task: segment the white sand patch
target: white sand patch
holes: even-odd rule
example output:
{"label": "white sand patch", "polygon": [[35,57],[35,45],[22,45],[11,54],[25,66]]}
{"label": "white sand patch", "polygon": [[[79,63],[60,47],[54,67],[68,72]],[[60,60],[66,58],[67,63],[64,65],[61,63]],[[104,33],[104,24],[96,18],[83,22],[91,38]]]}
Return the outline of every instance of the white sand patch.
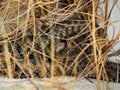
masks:
{"label": "white sand patch", "polygon": [[[59,78],[61,77],[57,78],[59,77],[55,78],[56,81],[54,82],[59,82],[59,84],[54,85],[49,81],[52,79],[36,79],[32,80],[34,83],[39,89],[40,90],[97,90],[96,87],[96,81],[93,79],[90,80],[94,82],[92,83],[87,80],[88,79],[83,78],[76,82],[72,82],[71,80],[74,80],[74,78],[69,77]],[[25,79],[12,79],[10,80],[6,78],[7,79],[1,78],[0,81],[0,90],[36,90],[29,80]],[[108,89],[111,90],[120,90],[120,84],[118,83],[110,82],[108,85],[109,86]],[[107,90],[107,84],[105,81],[100,81],[100,86],[101,90]],[[66,81],[71,81],[71,82],[67,84],[65,84]],[[63,82],[63,84],[60,84],[60,82]],[[56,88],[51,88],[54,86]],[[58,88],[60,89],[57,89]]]}

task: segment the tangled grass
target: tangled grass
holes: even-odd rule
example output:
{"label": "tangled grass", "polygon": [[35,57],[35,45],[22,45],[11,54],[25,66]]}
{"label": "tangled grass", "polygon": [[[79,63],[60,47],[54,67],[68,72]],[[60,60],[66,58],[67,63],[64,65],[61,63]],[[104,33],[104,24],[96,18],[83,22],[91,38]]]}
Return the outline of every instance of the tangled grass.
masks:
{"label": "tangled grass", "polygon": [[[0,5],[0,65],[1,69],[0,70],[1,74],[0,75],[1,77],[18,78],[39,78],[50,77],[54,78],[56,76],[74,76],[78,79],[84,77],[86,77],[94,73],[95,76],[98,82],[98,90],[99,88],[99,82],[101,78],[109,82],[109,78],[107,76],[105,65],[107,59],[107,55],[117,41],[119,37],[119,33],[114,37],[112,41],[109,40],[107,34],[107,28],[113,24],[109,20],[112,9],[111,8],[110,14],[107,9],[108,5],[108,0],[105,0],[104,5],[105,3],[105,10],[104,15],[99,15],[98,10],[99,10],[100,0],[1,0]],[[113,8],[116,3],[114,1]],[[103,24],[99,25],[99,22]]]}

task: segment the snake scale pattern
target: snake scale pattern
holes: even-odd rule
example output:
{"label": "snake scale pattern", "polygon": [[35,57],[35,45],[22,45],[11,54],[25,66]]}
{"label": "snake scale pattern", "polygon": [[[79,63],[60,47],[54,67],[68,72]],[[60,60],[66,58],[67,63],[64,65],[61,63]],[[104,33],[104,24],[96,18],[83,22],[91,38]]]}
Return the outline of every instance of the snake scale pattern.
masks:
{"label": "snake scale pattern", "polygon": [[[92,70],[93,68],[87,60],[91,60],[92,52],[91,53],[92,47],[90,46],[86,46],[90,43],[91,37],[89,36],[90,34],[90,27],[89,27],[91,23],[89,20],[85,20],[88,18],[86,15],[82,14],[79,12],[73,12],[76,8],[78,6],[74,6],[68,7],[67,8],[68,2],[65,2],[65,0],[59,0],[61,4],[56,7],[60,9],[60,11],[58,10],[57,14],[55,14],[47,13],[45,19],[40,19],[41,15],[37,14],[41,11],[40,8],[36,8],[35,17],[36,17],[35,24],[35,30],[37,31],[33,31],[33,27],[29,27],[26,31],[27,34],[24,35],[24,33],[22,30],[14,31],[17,25],[14,24],[6,25],[7,27],[6,29],[8,33],[10,33],[7,37],[0,36],[0,40],[3,44],[0,45],[0,53],[4,53],[4,46],[3,48],[4,42],[2,42],[6,40],[9,42],[8,45],[9,52],[12,58],[16,59],[20,62],[26,61],[29,59],[33,65],[33,66],[37,66],[38,60],[40,64],[43,64],[41,60],[44,58],[44,53],[46,57],[45,57],[47,65],[46,64],[48,75],[49,77],[50,71],[51,61],[52,61],[50,57],[51,55],[51,47],[52,41],[54,44],[54,50],[55,56],[54,58],[60,62],[62,67],[66,70],[66,75],[77,75],[81,73],[85,68],[85,73],[80,76],[83,76],[88,72]],[[120,77],[117,79],[117,69],[116,64],[108,62],[106,62],[105,66],[109,80],[112,81],[116,82],[116,80],[120,81]],[[34,73],[39,77],[44,77],[39,74],[39,70],[35,68],[34,69]],[[53,4],[44,8],[50,9],[54,11],[53,7],[49,7],[54,5]],[[87,77],[94,78],[95,78],[95,74],[91,74]],[[57,67],[58,71],[58,72],[62,73],[59,67]],[[63,8],[67,9],[67,10],[71,12],[65,12]],[[88,12],[92,10],[86,10],[86,9],[83,11]],[[21,74],[20,78],[25,77],[24,75],[22,76]],[[0,70],[0,72],[4,74],[2,70]],[[84,50],[84,51],[81,55],[82,50]],[[10,32],[15,31],[11,34]],[[111,72],[114,71],[114,74]],[[85,66],[89,65],[88,66],[88,67]],[[85,1],[88,2],[87,0]],[[83,4],[85,3],[84,1]],[[67,4],[62,4],[65,3]],[[62,15],[60,14],[63,13]],[[77,59],[75,58],[78,57]],[[73,61],[76,60],[75,62]],[[120,72],[119,75],[120,76]]]}

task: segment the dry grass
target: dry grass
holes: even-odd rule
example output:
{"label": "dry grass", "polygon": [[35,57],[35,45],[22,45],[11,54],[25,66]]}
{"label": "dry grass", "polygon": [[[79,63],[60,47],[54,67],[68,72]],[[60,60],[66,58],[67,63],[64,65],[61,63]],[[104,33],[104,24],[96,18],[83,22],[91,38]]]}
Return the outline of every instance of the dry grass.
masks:
{"label": "dry grass", "polygon": [[[106,72],[105,64],[107,59],[107,54],[111,49],[117,41],[120,35],[120,32],[114,37],[112,41],[108,41],[107,31],[107,27],[113,24],[109,20],[112,10],[112,8],[110,14],[107,10],[108,6],[108,0],[105,0],[104,5],[105,3],[105,11],[104,16],[97,15],[97,11],[99,6],[99,0],[66,0],[66,2],[62,2],[62,0],[48,0],[49,1],[43,0],[2,0],[0,4],[0,60],[0,64],[2,69],[0,70],[1,74],[0,77],[19,78],[35,78],[52,77],[54,81],[54,76],[75,76],[77,80],[82,77],[85,77],[93,73],[96,75],[97,85],[99,90],[99,82],[101,78],[109,82]],[[103,22],[102,25],[98,26],[98,21]],[[68,28],[71,26],[75,30],[74,32]],[[80,23],[72,23],[72,21],[78,22]],[[114,9],[114,4],[113,7]]]}

